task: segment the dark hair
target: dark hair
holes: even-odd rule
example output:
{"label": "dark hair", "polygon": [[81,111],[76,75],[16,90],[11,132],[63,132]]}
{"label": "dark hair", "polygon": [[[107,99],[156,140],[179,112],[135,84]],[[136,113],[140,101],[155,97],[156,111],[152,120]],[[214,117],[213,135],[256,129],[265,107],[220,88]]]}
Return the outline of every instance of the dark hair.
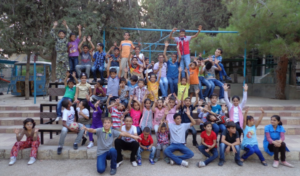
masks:
{"label": "dark hair", "polygon": [[120,51],[118,47],[116,47],[115,46],[114,51],[116,50]]}
{"label": "dark hair", "polygon": [[144,101],[144,103],[145,105],[147,101],[150,101],[151,104],[151,100],[148,98],[147,97]]}
{"label": "dark hair", "polygon": [[132,119],[132,117],[128,115],[126,116],[125,116],[124,120],[125,122],[126,118],[128,118]]}
{"label": "dark hair", "polygon": [[235,96],[232,97],[232,102],[236,97],[240,102],[240,97],[235,95]]}
{"label": "dark hair", "polygon": [[30,122],[33,124],[32,128],[36,127],[35,126],[35,122],[32,118],[28,118],[24,120],[23,123],[23,129],[27,131],[26,125],[29,121]]}
{"label": "dark hair", "polygon": [[206,121],[215,122],[213,121],[212,121],[211,116],[217,117],[214,115],[209,113],[206,118],[208,120]]}
{"label": "dark hair", "polygon": [[166,127],[166,124],[164,123],[162,123],[161,128]]}
{"label": "dark hair", "polygon": [[137,57],[133,57],[132,60],[134,59],[138,60],[138,58]]}
{"label": "dark hair", "polygon": [[145,84],[144,79],[138,79],[138,83],[141,82],[144,84]]}
{"label": "dark hair", "polygon": [[130,79],[132,81],[137,82],[138,81],[138,77],[136,75],[132,75]]}
{"label": "dark hair", "polygon": [[232,127],[236,128],[236,124],[232,121],[231,121],[227,123],[226,128],[228,128]]}
{"label": "dark hair", "polygon": [[213,94],[210,96],[210,100],[211,99],[214,97],[218,98],[219,97],[215,94]]}
{"label": "dark hair", "polygon": [[104,46],[103,43],[97,43],[98,46],[99,44],[100,48],[101,46],[103,50]]}
{"label": "dark hair", "polygon": [[130,36],[130,33],[128,32],[124,32],[124,36],[126,33]]}
{"label": "dark hair", "polygon": [[176,59],[178,57],[178,53],[171,53],[171,54],[176,56]]}
{"label": "dark hair", "polygon": [[150,131],[151,131],[149,127],[145,127],[143,130],[143,132],[150,133]]}
{"label": "dark hair", "polygon": [[120,102],[120,104],[124,105],[124,111],[127,107],[127,104],[124,102]]}
{"label": "dark hair", "polygon": [[254,119],[253,116],[247,116],[246,119],[246,125],[248,125],[248,120],[250,120]]}
{"label": "dark hair", "polygon": [[85,99],[81,101],[84,108],[88,108],[88,104],[87,99],[86,101]]}
{"label": "dark hair", "polygon": [[191,62],[192,63],[196,65],[194,66],[197,66],[197,62],[195,61]]}
{"label": "dark hair", "polygon": [[87,74],[85,72],[81,72],[80,76],[80,80],[83,76],[86,76],[87,78]]}
{"label": "dark hair", "polygon": [[99,83],[102,87],[105,83],[104,80],[98,80],[97,83]]}
{"label": "dark hair", "polygon": [[274,115],[270,118],[272,119],[274,117],[278,122],[279,120],[279,124],[277,125],[282,125],[281,119],[279,115]]}
{"label": "dark hair", "polygon": [[141,48],[139,46],[135,46],[134,50],[135,49],[136,51],[137,47],[139,49]]}
{"label": "dark hair", "polygon": [[75,33],[71,33],[69,37],[70,38],[74,35],[76,38],[76,34]]}
{"label": "dark hair", "polygon": [[157,75],[153,73],[152,73],[148,76],[150,76],[150,78],[154,75],[157,80]]}
{"label": "dark hair", "polygon": [[204,124],[204,128],[205,127],[210,124],[211,126],[212,124],[212,123],[208,121],[207,120]]}
{"label": "dark hair", "polygon": [[89,49],[89,46],[87,45],[83,45],[83,48],[86,47]]}
{"label": "dark hair", "polygon": [[187,77],[183,76],[182,78],[181,76],[181,82],[182,80],[182,79],[186,79],[187,81]]}
{"label": "dark hair", "polygon": [[175,113],[173,116],[174,121],[178,115],[179,116],[181,117],[180,113]]}
{"label": "dark hair", "polygon": [[175,97],[171,96],[169,99],[169,101],[175,101],[176,103],[176,101]]}
{"label": "dark hair", "polygon": [[220,53],[223,54],[223,50],[221,48],[217,48],[217,50],[220,50]]}
{"label": "dark hair", "polygon": [[116,68],[111,68],[109,71],[109,73],[117,73],[117,72]]}
{"label": "dark hair", "polygon": [[75,84],[74,79],[69,78],[67,82],[67,84],[71,82],[71,83]]}
{"label": "dark hair", "polygon": [[65,34],[67,33],[63,30],[59,30],[58,33],[58,35],[61,31],[62,32]]}
{"label": "dark hair", "polygon": [[198,57],[198,60],[201,61],[204,59],[202,57]]}
{"label": "dark hair", "polygon": [[150,59],[147,57],[145,57],[145,61],[148,60]]}
{"label": "dark hair", "polygon": [[191,98],[189,97],[187,97],[183,100],[185,100],[189,99],[191,102]]}
{"label": "dark hair", "polygon": [[108,117],[103,117],[102,120],[103,123],[104,121],[109,120],[112,124],[112,121],[113,123],[112,118]]}
{"label": "dark hair", "polygon": [[163,55],[164,54],[160,53],[159,52],[158,57],[163,56]]}
{"label": "dark hair", "polygon": [[185,29],[180,29],[180,32],[185,32]]}
{"label": "dark hair", "polygon": [[212,63],[211,62],[207,62],[205,66],[206,71],[207,70],[210,70],[212,66]]}
{"label": "dark hair", "polygon": [[125,85],[127,83],[126,79],[122,77],[119,82],[119,83],[124,82],[125,82]]}
{"label": "dark hair", "polygon": [[70,100],[68,99],[64,99],[62,102],[62,107],[67,108],[68,108],[68,107]]}

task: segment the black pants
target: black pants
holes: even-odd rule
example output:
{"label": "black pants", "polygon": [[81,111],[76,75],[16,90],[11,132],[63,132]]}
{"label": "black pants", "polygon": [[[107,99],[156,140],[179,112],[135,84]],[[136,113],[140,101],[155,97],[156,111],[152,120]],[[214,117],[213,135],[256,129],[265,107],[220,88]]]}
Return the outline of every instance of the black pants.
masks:
{"label": "black pants", "polygon": [[120,139],[116,139],[115,142],[115,147],[117,151],[117,163],[118,163],[123,160],[123,156],[121,152],[123,150],[130,150],[131,152],[130,160],[131,162],[136,161],[136,158],[135,157],[137,153],[139,147],[139,143],[135,141],[131,142],[125,142],[124,140]]}
{"label": "black pants", "polygon": [[244,138],[241,136],[243,132],[243,130],[240,126],[240,123],[238,122],[234,124],[236,124],[236,129],[238,132],[241,140],[241,138]]}
{"label": "black pants", "polygon": [[272,152],[274,152],[274,160],[279,161],[279,156],[278,158],[279,151],[281,156],[281,161],[284,162],[286,158],[285,154],[286,152],[286,144],[283,142],[282,142],[280,147],[277,147],[273,145],[275,144],[270,144],[268,145],[268,149]]}

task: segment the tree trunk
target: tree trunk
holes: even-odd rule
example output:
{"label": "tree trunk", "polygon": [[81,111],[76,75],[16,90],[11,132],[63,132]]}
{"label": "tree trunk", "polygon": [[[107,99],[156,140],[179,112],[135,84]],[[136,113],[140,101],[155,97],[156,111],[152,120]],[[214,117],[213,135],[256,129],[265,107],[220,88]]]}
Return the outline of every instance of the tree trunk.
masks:
{"label": "tree trunk", "polygon": [[284,55],[278,59],[277,66],[275,72],[276,70],[276,79],[275,94],[275,98],[278,99],[286,99],[285,93],[286,81],[286,77],[288,65],[288,61],[289,61],[286,55]]}
{"label": "tree trunk", "polygon": [[51,65],[52,69],[51,72],[51,82],[55,82],[56,78],[56,53],[55,49],[52,49],[51,60]]}
{"label": "tree trunk", "polygon": [[292,66],[291,71],[291,77],[290,75],[291,81],[291,85],[292,85],[296,86],[297,82],[296,84],[296,68],[297,62],[296,61],[296,57],[294,57],[291,59],[292,63],[291,68]]}
{"label": "tree trunk", "polygon": [[29,100],[30,92],[29,88],[29,84],[30,68],[30,55],[32,54],[28,53],[27,54],[27,58],[26,69],[25,84],[25,100]]}

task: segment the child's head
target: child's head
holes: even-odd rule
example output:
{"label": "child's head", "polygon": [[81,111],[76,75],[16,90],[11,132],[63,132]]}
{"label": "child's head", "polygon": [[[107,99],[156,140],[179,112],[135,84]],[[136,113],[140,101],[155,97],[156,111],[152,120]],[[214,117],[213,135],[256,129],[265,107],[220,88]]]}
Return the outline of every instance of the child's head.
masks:
{"label": "child's head", "polygon": [[126,80],[126,79],[122,77],[120,80],[119,85],[121,86],[125,86],[127,81]]}
{"label": "child's head", "polygon": [[165,133],[166,131],[166,124],[164,122],[161,126],[160,131],[161,133]]}
{"label": "child's head", "polygon": [[138,79],[139,78],[135,75],[132,75],[130,79],[130,81],[131,85],[135,85],[137,83]]}
{"label": "child's head", "polygon": [[211,122],[215,122],[217,120],[216,116],[212,114],[208,114],[206,119]]}
{"label": "child's head", "polygon": [[172,58],[172,62],[176,62],[177,60],[177,53],[172,53],[171,58]]}
{"label": "child's head", "polygon": [[233,134],[236,133],[236,124],[234,122],[230,121],[231,122],[228,122],[226,127],[230,134],[231,133]]}
{"label": "child's head", "polygon": [[151,65],[154,65],[156,63],[153,61],[151,61]]}
{"label": "child's head", "polygon": [[127,105],[125,104],[127,103],[124,103],[120,102],[118,107],[116,108],[120,111],[124,111],[125,110]]}
{"label": "child's head", "polygon": [[150,82],[154,83],[155,81],[156,83],[157,78],[156,74],[152,73],[150,76]]}
{"label": "child's head", "polygon": [[216,94],[213,94],[210,96],[210,100],[213,105],[215,105],[217,103],[218,97]]}
{"label": "child's head", "polygon": [[85,84],[87,79],[87,77],[86,73],[82,72],[80,75],[80,77],[81,83]]}
{"label": "child's head", "polygon": [[232,100],[234,106],[238,106],[240,102],[240,97],[238,96],[234,96],[233,95]]}
{"label": "child's head", "polygon": [[185,106],[188,107],[191,105],[191,99],[192,98],[189,97],[185,98],[184,102],[185,100]]}
{"label": "child's head", "polygon": [[145,57],[145,62],[147,66],[149,63],[149,58]]}
{"label": "child's head", "polygon": [[135,50],[136,55],[138,55],[140,52],[140,48],[141,47],[137,46],[136,45]]}
{"label": "child's head", "polygon": [[216,49],[215,54],[216,57],[221,56],[223,52],[221,48],[217,48],[219,49]]}
{"label": "child's head", "polygon": [[145,127],[143,130],[143,134],[145,138],[149,138],[148,137],[151,131],[149,127]]}
{"label": "child's head", "polygon": [[179,35],[181,38],[185,37],[185,29],[180,29]]}
{"label": "child's head", "polygon": [[205,66],[206,71],[207,70],[210,70],[212,66],[212,63],[211,62],[207,62]]}
{"label": "child's head", "polygon": [[101,51],[99,52],[103,51],[104,45],[101,43],[97,43],[96,49],[98,50],[96,51]]}
{"label": "child's head", "polygon": [[282,125],[282,123],[280,119],[281,119],[280,116],[276,115],[273,115],[271,118],[271,123],[273,126]]}
{"label": "child's head", "polygon": [[134,101],[133,104],[133,109],[138,110],[140,110],[140,104],[138,102]]}
{"label": "child's head", "polygon": [[205,110],[204,109],[205,109],[209,110],[209,108],[208,104],[205,104],[203,108],[204,113],[205,112],[207,111]]}
{"label": "child's head", "polygon": [[128,128],[130,128],[132,125],[133,121],[131,116],[126,116],[124,119],[125,126]]}
{"label": "child's head", "polygon": [[170,97],[169,100],[169,104],[172,109],[176,104],[176,99],[174,97]]}
{"label": "child's head", "polygon": [[[181,83],[182,85],[186,85],[187,83],[187,78],[186,77],[182,77],[181,79]],[[188,91],[187,89],[186,91]]]}
{"label": "child's head", "polygon": [[119,48],[115,47],[114,50],[114,55],[118,56],[120,52]]}
{"label": "child's head", "polygon": [[83,100],[79,103],[78,107],[81,109],[83,109],[88,108],[88,104],[87,100]]}
{"label": "child's head", "polygon": [[133,57],[131,61],[131,62],[133,65],[137,65],[138,61],[137,57]]}
{"label": "child's head", "polygon": [[160,110],[163,106],[163,99],[158,99],[157,102],[157,106]]}
{"label": "child's head", "polygon": [[125,40],[128,40],[130,37],[130,33],[129,32],[125,32],[123,37],[124,37]]}
{"label": "child's head", "polygon": [[75,33],[71,33],[69,39],[70,37],[70,41],[72,41],[72,42],[76,40],[76,36]]}
{"label": "child's head", "polygon": [[66,32],[63,30],[59,30],[58,35],[60,39],[61,39],[65,38]]}
{"label": "child's head", "polygon": [[250,127],[254,125],[254,123],[255,125],[253,116],[247,116],[246,121],[246,125]]}
{"label": "child's head", "polygon": [[147,98],[147,99],[144,100],[144,104],[147,109],[150,109],[151,107],[151,100]]}
{"label": "child's head", "polygon": [[163,54],[159,53],[161,54],[158,54],[158,62],[163,63],[164,62],[164,58]]}
{"label": "child's head", "polygon": [[112,78],[115,78],[117,74],[117,70],[115,68],[111,68],[109,72],[110,75],[108,75]]}
{"label": "child's head", "polygon": [[83,51],[84,53],[88,53],[89,49],[89,46],[87,45],[83,45]]}
{"label": "child's head", "polygon": [[144,79],[139,79],[138,82],[138,86],[141,88],[145,86],[145,84]]}
{"label": "child's head", "polygon": [[198,64],[194,61],[192,62],[191,63],[190,68],[193,69],[195,69],[197,65]]}
{"label": "child's head", "polygon": [[71,105],[72,107],[72,102],[68,99],[64,99],[62,102],[62,107],[67,108],[65,109],[70,109]]}
{"label": "child's head", "polygon": [[96,83],[98,87],[103,87],[104,84],[104,80],[98,80],[97,83]]}
{"label": "child's head", "polygon": [[67,84],[69,88],[73,88],[74,84],[74,83],[73,79],[69,79],[67,82]]}
{"label": "child's head", "polygon": [[204,123],[204,128],[207,132],[211,132],[212,128],[212,126],[211,122],[207,121]]}
{"label": "child's head", "polygon": [[32,118],[28,118],[24,120],[23,123],[23,129],[27,131],[28,130],[30,130],[34,128],[35,127],[35,123],[33,119]]}
{"label": "child's head", "polygon": [[105,117],[101,120],[103,120],[103,127],[105,130],[109,130],[112,126],[113,125],[112,122],[112,118],[106,117]]}
{"label": "child's head", "polygon": [[180,125],[182,120],[181,117],[182,116],[178,113],[174,114],[173,118],[175,122],[176,125]]}

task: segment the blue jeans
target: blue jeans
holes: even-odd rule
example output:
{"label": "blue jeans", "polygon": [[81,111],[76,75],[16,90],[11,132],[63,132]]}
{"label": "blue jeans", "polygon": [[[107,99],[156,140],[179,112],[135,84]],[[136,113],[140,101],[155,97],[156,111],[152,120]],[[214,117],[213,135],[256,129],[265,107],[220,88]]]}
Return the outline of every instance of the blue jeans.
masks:
{"label": "blue jeans", "polygon": [[160,87],[162,94],[163,97],[167,97],[168,95],[168,81],[167,77],[161,77],[160,80],[159,85],[160,83]]}
{"label": "blue jeans", "polygon": [[[73,72],[76,72],[76,65],[78,65],[78,56],[74,56],[76,57],[69,57],[69,61],[70,71],[71,75]],[[78,75],[77,76],[78,78]]]}
{"label": "blue jeans", "polygon": [[62,117],[62,111],[61,113],[62,106],[62,102],[66,99],[67,99],[72,102],[72,99],[71,99],[67,97],[64,97],[58,102],[57,107],[56,114],[57,112],[57,117]]}
{"label": "blue jeans", "polygon": [[137,133],[139,136],[142,132],[141,128],[139,126],[135,128],[137,129]]}
{"label": "blue jeans", "polygon": [[246,152],[241,158],[245,160],[254,153],[258,156],[261,161],[265,161],[265,159],[262,154],[258,147],[258,145],[250,146],[251,145],[246,145],[245,144],[244,149]]}
{"label": "blue jeans", "polygon": [[193,127],[195,126],[191,126],[187,131],[186,129],[185,135],[185,139],[187,142],[187,137],[189,133],[189,131],[191,131],[193,139],[193,144],[197,144],[196,138],[197,136],[197,132],[195,128]]}
{"label": "blue jeans", "polygon": [[[146,149],[146,150],[140,147],[139,148],[137,152],[137,159],[141,159],[141,153],[144,151],[150,151],[149,158],[150,159],[154,159],[155,151],[156,153],[156,149],[153,145],[150,150],[148,149]],[[145,146],[148,147],[150,146]]]}
{"label": "blue jeans", "polygon": [[204,161],[205,165],[207,165],[211,162],[218,157],[218,153],[217,148],[212,148],[210,151],[210,153],[214,154],[212,156],[204,150],[208,148],[209,147],[202,145],[201,144],[198,148],[199,151],[206,157],[208,157],[208,159]]}
{"label": "blue jeans", "polygon": [[[184,160],[194,157],[194,153],[187,147],[183,144],[176,143],[172,143],[171,145],[167,147],[164,151],[164,154],[176,163],[176,164],[181,165],[183,159]],[[176,151],[178,151],[182,153],[184,154],[180,156],[176,155],[175,155],[172,153]]]}
{"label": "blue jeans", "polygon": [[219,66],[223,69],[220,71],[216,71],[219,73],[220,81],[223,81],[223,76],[228,77],[226,72],[222,63],[219,63]]}
{"label": "blue jeans", "polygon": [[[210,91],[212,87],[211,83],[206,79],[202,76],[200,76],[199,79],[199,86],[200,90],[199,95],[200,99],[204,100],[205,98],[209,96]],[[205,85],[206,87],[206,89],[203,95],[202,91],[202,86]]]}
{"label": "blue jeans", "polygon": [[178,77],[174,78],[168,77],[167,80],[168,78],[168,82],[170,89],[170,93],[176,93],[177,94],[178,81]]}
{"label": "blue jeans", "polygon": [[220,87],[219,98],[219,99],[223,99],[224,97],[224,90],[223,86],[224,84],[218,80],[216,79],[209,79],[209,83],[210,82],[212,86],[209,97],[212,95],[215,87],[216,86]]}
{"label": "blue jeans", "polygon": [[101,155],[97,156],[97,172],[101,174],[104,173],[107,165],[107,161],[105,160],[111,160],[111,169],[116,169],[117,152],[115,148],[111,148],[110,150],[106,152]]}
{"label": "blue jeans", "polygon": [[122,103],[126,103],[124,104],[128,105],[128,99],[124,99],[119,101]]}
{"label": "blue jeans", "polygon": [[189,70],[190,58],[190,54],[185,54],[187,55],[183,55],[181,59],[180,66],[182,69],[182,73],[181,74],[182,78],[185,77],[185,71],[184,71],[186,67],[187,69],[189,74]]}
{"label": "blue jeans", "polygon": [[96,81],[97,79],[96,73],[98,69],[99,73],[100,71],[101,80],[105,79],[104,78],[104,72],[103,74],[104,70],[104,66],[93,66],[91,70],[92,70],[94,80]]}
{"label": "blue jeans", "polygon": [[212,123],[212,129],[216,134],[217,137],[219,133],[220,131],[222,133],[225,129],[226,131],[226,128],[224,124],[218,124],[214,123],[213,125]]}
{"label": "blue jeans", "polygon": [[[219,150],[220,156],[220,161],[225,161],[225,157],[224,153],[225,155],[225,150],[227,147],[227,145],[223,143],[220,143],[219,147],[220,149],[219,148],[220,152]],[[235,152],[235,161],[240,161],[240,146],[238,145],[236,145],[234,146],[237,152],[236,154]],[[229,150],[232,151],[232,149]]]}

